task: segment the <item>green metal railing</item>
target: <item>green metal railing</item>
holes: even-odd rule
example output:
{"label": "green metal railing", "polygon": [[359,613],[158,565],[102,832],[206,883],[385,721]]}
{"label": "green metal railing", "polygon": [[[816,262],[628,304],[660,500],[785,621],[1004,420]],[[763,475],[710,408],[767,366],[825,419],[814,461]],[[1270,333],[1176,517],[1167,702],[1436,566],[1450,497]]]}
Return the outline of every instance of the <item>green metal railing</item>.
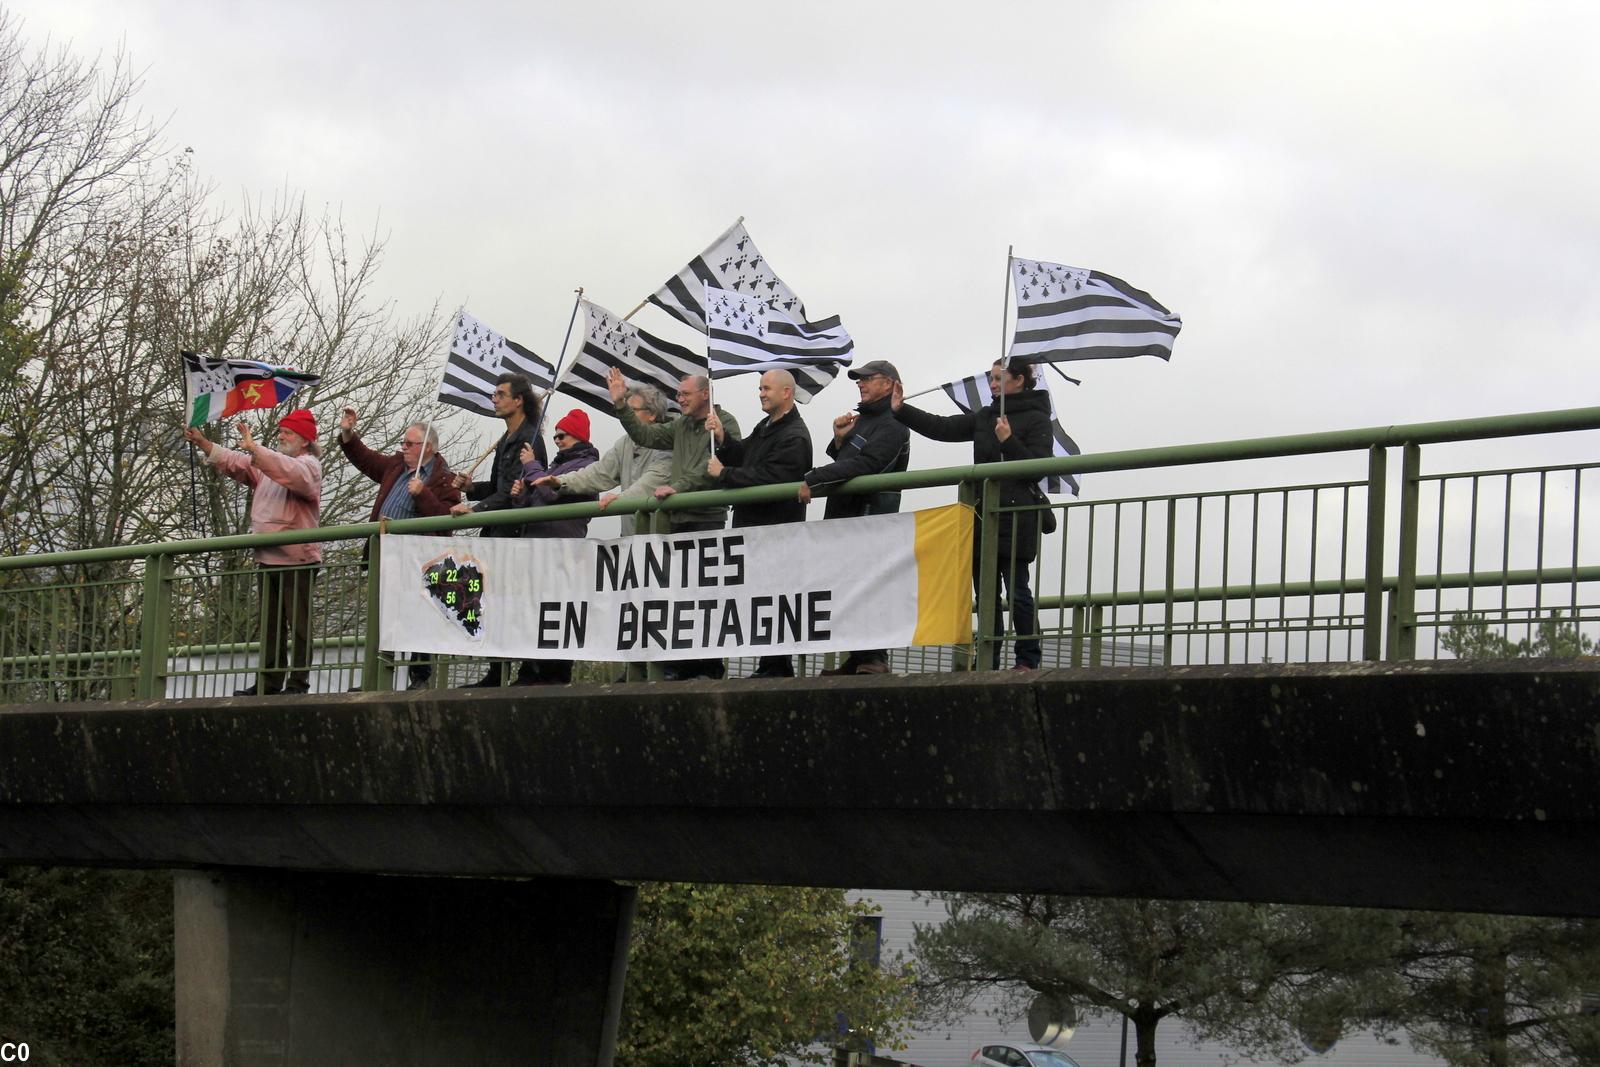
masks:
{"label": "green metal railing", "polygon": [[[1043,642],[1045,666],[1150,665],[1410,658],[1450,654],[1452,628],[1471,615],[1508,640],[1531,637],[1552,620],[1592,635],[1600,621],[1600,462],[1423,474],[1422,449],[1431,445],[1600,429],[1600,407],[916,471],[855,479],[839,491],[856,493],[953,487],[978,513],[977,636],[973,647],[897,650],[891,662],[902,671],[987,666],[997,648],[1018,638],[1008,600],[1002,627],[993,604],[1000,563],[1025,568],[1036,596],[1037,621],[1028,636]],[[325,528],[0,558],[0,701],[11,703],[97,698],[223,695],[255,678],[261,598],[247,552],[258,546],[315,541],[325,545],[312,613],[318,689],[393,687],[395,662],[366,637],[376,632],[380,524],[361,523]],[[1114,473],[1342,454],[1365,462],[1363,476],[1008,507],[1000,504],[1000,479]],[[595,504],[569,504],[461,518],[412,519],[386,525],[392,533],[421,533],[601,515]],[[659,524],[675,509],[790,499],[795,484],[613,503],[604,515],[651,511]],[[1001,559],[1001,523],[1034,523],[1041,549],[1033,560]],[[482,669],[476,662],[440,660],[435,684],[456,684]],[[1391,486],[1389,450],[1401,450],[1398,477]],[[1045,512],[1053,512],[1059,530],[1043,537]]]}

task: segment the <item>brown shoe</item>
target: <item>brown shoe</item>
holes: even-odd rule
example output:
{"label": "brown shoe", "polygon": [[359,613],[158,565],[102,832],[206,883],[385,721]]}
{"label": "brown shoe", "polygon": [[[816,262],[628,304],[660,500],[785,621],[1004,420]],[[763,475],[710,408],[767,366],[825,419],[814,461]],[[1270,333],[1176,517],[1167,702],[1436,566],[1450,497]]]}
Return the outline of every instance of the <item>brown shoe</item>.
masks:
{"label": "brown shoe", "polygon": [[818,676],[839,676],[852,675],[856,673],[859,665],[856,661],[847,659],[837,667],[823,669],[818,671]]}
{"label": "brown shoe", "polygon": [[869,661],[858,665],[855,669],[854,673],[858,675],[883,674],[891,673],[889,666],[886,662],[880,661]]}

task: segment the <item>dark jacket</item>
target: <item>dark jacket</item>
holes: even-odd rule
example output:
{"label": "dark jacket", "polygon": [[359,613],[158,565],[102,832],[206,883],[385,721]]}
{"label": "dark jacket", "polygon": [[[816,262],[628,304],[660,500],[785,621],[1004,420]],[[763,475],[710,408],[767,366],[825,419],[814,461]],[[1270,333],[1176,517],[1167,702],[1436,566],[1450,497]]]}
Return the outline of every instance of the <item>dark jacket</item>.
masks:
{"label": "dark jacket", "polygon": [[[906,471],[909,460],[909,430],[893,417],[888,396],[874,402],[858,405],[858,421],[843,443],[831,438],[825,453],[835,461],[806,473],[804,479],[816,495],[828,495],[841,484],[857,476]],[[900,493],[887,493],[829,496],[824,517],[829,519],[898,512]]]}
{"label": "dark jacket", "polygon": [[[1037,387],[1006,397],[1005,413],[1013,433],[1002,443],[993,432],[999,412],[995,402],[974,412],[947,416],[934,415],[904,403],[895,417],[913,431],[939,441],[972,441],[974,462],[980,464],[1004,461],[1049,458],[1053,447],[1049,395]],[[1010,554],[1013,526],[1019,536],[1016,558],[1032,560],[1037,549],[1035,523],[1030,515],[1018,523],[1016,515],[1005,515],[1000,524],[1000,550],[1003,557]],[[1012,506],[1036,503],[1040,498],[1036,479],[1005,479],[1000,481],[1001,505]]]}
{"label": "dark jacket", "polygon": [[[719,480],[719,487],[731,489],[800,481],[811,467],[813,451],[811,438],[796,406],[776,422],[769,416],[761,420],[744,439],[725,436],[724,443],[716,449],[716,456],[725,466]],[[732,528],[805,521],[806,505],[795,499],[737,506],[732,509]]]}
{"label": "dark jacket", "polygon": [[[534,420],[525,418],[516,431],[504,433],[495,446],[494,460],[489,480],[474,482],[465,494],[468,499],[478,501],[472,511],[479,513],[524,506],[511,497],[511,489],[521,476],[522,461],[519,454],[524,443],[531,443],[540,462],[544,462],[547,455],[543,442],[537,437]],[[484,528],[483,537],[519,537],[520,530],[516,525]]]}
{"label": "dark jacket", "polygon": [[[568,474],[593,464],[601,457],[598,451],[590,442],[580,441],[558,452],[548,467],[537,458],[523,465],[521,475],[524,486],[521,493],[514,497],[520,507],[544,506],[555,502],[560,495],[562,504],[597,500],[595,495],[564,494],[550,488],[540,487],[528,488],[529,483],[548,474],[558,476]],[[584,537],[587,531],[588,517],[529,523],[520,528],[523,537]]]}

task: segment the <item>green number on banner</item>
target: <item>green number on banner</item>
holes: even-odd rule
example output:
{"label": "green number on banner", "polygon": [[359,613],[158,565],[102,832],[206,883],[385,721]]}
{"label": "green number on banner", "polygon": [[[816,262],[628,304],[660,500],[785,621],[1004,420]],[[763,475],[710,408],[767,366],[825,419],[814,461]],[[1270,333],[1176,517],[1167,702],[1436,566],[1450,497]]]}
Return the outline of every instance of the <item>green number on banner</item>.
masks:
{"label": "green number on banner", "polygon": [[477,612],[474,610],[469,610],[466,616],[466,621],[471,622],[475,622],[477,619]]}
{"label": "green number on banner", "polygon": [[429,584],[436,585],[439,583],[439,575],[437,571],[431,571],[427,573]]}
{"label": "green number on banner", "polygon": [[458,572],[454,569],[447,570],[446,581],[450,583],[455,583],[458,579]]}
{"label": "green number on banner", "polygon": [[452,590],[448,592],[447,591],[445,599],[446,603],[453,606],[456,603],[457,597],[456,591]]}
{"label": "green number on banner", "polygon": [[475,593],[481,591],[481,581],[478,579],[469,579],[467,585],[468,591]]}

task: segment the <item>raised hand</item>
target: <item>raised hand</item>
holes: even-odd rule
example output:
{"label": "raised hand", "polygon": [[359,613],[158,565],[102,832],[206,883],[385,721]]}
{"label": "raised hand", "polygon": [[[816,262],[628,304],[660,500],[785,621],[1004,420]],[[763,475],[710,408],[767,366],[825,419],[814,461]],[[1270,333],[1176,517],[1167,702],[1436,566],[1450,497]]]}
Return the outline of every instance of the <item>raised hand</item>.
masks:
{"label": "raised hand", "polygon": [[904,402],[903,384],[898,380],[893,383],[892,391],[890,395],[890,406],[892,411],[898,412],[901,408]]}
{"label": "raised hand", "polygon": [[338,430],[343,437],[348,438],[355,430],[358,418],[358,414],[355,408],[347,406],[342,409],[341,416],[338,426]]}
{"label": "raised hand", "polygon": [[607,387],[614,404],[622,402],[626,394],[627,386],[620,369],[612,366],[607,373]]}
{"label": "raised hand", "polygon": [[833,421],[833,429],[836,439],[843,441],[857,424],[859,417],[858,413],[852,411],[838,417]]}

